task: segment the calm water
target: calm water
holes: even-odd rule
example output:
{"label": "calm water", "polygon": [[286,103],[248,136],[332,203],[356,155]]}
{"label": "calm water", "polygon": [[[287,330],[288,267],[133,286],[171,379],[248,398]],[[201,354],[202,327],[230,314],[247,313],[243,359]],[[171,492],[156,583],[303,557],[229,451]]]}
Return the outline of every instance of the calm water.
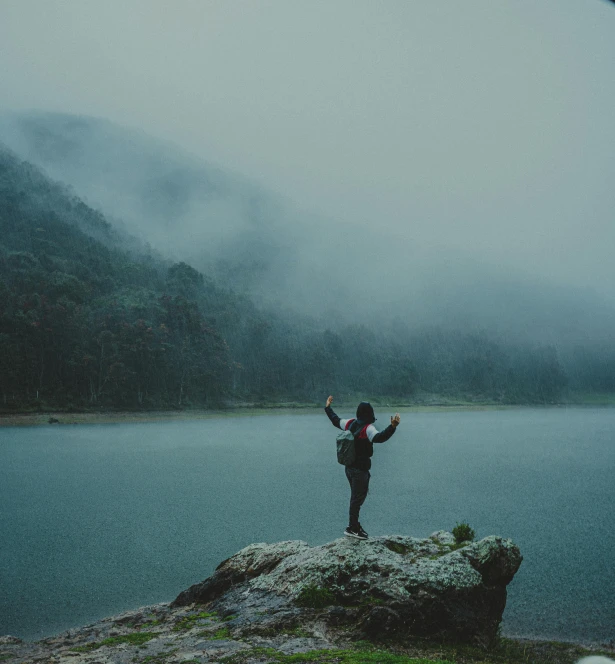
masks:
{"label": "calm water", "polygon": [[[334,431],[323,413],[297,416],[264,416],[163,423],[41,427],[0,429],[0,633],[34,639],[138,606],[172,599],[183,589],[209,575],[218,563],[250,542],[304,539],[315,546],[340,536],[346,523],[348,490],[342,467],[335,462]],[[615,639],[615,409],[524,409],[506,411],[406,414],[395,437],[375,450],[370,494],[362,512],[362,522],[371,535],[399,533],[423,537],[440,528],[451,529],[457,521],[468,520],[481,538],[492,533],[514,538],[525,559],[511,586],[503,627],[504,634],[596,641]],[[388,418],[382,412],[378,425]]]}

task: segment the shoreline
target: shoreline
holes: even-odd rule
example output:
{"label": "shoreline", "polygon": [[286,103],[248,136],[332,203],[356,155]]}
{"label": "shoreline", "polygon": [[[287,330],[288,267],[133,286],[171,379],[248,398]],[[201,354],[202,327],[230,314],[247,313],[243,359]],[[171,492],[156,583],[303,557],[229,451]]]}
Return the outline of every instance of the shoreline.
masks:
{"label": "shoreline", "polygon": [[[243,404],[213,409],[129,411],[69,411],[55,410],[31,412],[0,413],[0,427],[25,426],[38,426],[56,424],[100,424],[141,423],[181,421],[268,415],[294,415],[311,414],[323,410],[324,406],[314,404],[280,403],[270,405],[260,404]],[[469,412],[505,410],[534,409],[604,408],[612,407],[611,403],[590,403],[522,404],[457,403],[401,404],[391,404],[372,402],[375,408],[384,412],[416,413]],[[343,410],[353,410],[356,404],[352,402],[341,402],[336,406]]]}
{"label": "shoreline", "polygon": [[[508,633],[504,627],[501,632],[500,639],[526,645],[550,647],[557,645],[564,647],[575,647],[590,651],[607,651],[615,656],[615,638],[607,642],[601,640],[581,639],[577,640],[573,639],[559,638],[555,636],[524,635],[516,633]],[[0,638],[8,636],[18,638],[23,644],[34,644],[41,643],[67,635],[73,635],[85,630],[97,623],[111,620],[120,616],[150,610],[154,607],[170,605],[170,600],[158,603],[122,609],[120,613],[109,616],[104,616],[83,624],[75,625],[56,631],[31,638],[14,634],[0,634]]]}
{"label": "shoreline", "polygon": [[[548,647],[577,648],[589,651],[600,651],[615,655],[615,638],[607,642],[599,640],[569,639],[552,636],[524,635],[516,633],[508,633],[505,628],[501,632],[501,640],[534,647]],[[170,606],[171,601],[164,601],[158,603],[123,609],[120,613],[109,616],[104,616],[88,623],[70,626],[58,632],[52,632],[33,638],[29,638],[12,634],[0,634],[0,638],[5,637],[14,637],[18,639],[24,644],[33,644],[43,643],[67,635],[74,635],[86,630],[97,623],[114,620],[118,617],[150,610],[155,607]]]}
{"label": "shoreline", "polygon": [[325,664],[363,664],[382,660],[396,664],[416,664],[429,659],[436,664],[574,664],[583,657],[599,655],[611,658],[615,655],[615,642],[565,641],[503,634],[492,645],[485,647],[470,644],[418,638],[352,642],[343,632],[322,634],[308,617],[291,625],[274,629],[254,624],[247,630],[238,629],[238,615],[224,611],[220,614],[215,603],[197,604],[173,608],[169,602],[144,606],[34,640],[26,640],[10,635],[0,635],[0,661],[10,660],[18,664],[78,657],[76,661],[103,664],[127,664],[131,662],[163,662],[167,663],[221,661],[236,664],[314,662]]}

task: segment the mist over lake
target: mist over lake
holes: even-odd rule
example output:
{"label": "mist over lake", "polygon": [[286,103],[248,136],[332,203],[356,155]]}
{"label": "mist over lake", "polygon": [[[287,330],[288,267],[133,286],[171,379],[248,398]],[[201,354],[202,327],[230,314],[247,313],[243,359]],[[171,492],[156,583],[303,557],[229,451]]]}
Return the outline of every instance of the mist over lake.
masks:
{"label": "mist over lake", "polygon": [[[9,0],[0,6],[0,418],[80,413],[88,424],[0,428],[0,633],[35,639],[147,604],[170,601],[183,589],[209,576],[220,562],[251,543],[302,539],[315,546],[343,536],[350,490],[334,451],[335,431],[322,411],[94,425],[92,414],[126,413],[242,412],[247,405],[312,407],[333,394],[338,404],[367,399],[379,404],[500,408],[404,413],[396,436],[375,451],[369,495],[360,520],[371,536],[394,534],[422,537],[467,521],[481,538],[495,534],[515,541],[525,559],[510,585],[503,635],[615,644],[615,408],[615,374],[615,189],[612,178],[615,149],[615,0],[417,2],[336,0],[242,2],[139,0],[107,2]],[[383,429],[392,413],[377,407],[378,426]],[[541,643],[536,662],[552,664]]]}
{"label": "mist over lake", "polygon": [[[34,639],[137,606],[173,599],[181,590],[211,574],[217,564],[251,542],[302,539],[315,546],[341,536],[347,517],[348,486],[334,453],[335,430],[322,414],[255,416],[158,423],[2,428],[0,438],[0,589],[0,632]],[[503,625],[503,634],[602,642],[613,638],[615,573],[612,567],[615,451],[615,411],[604,409],[523,409],[479,412],[403,413],[401,427],[390,441],[375,448],[369,497],[362,511],[362,522],[371,535],[396,534],[423,536],[468,520],[480,538],[492,534],[513,538],[525,559],[510,587]],[[388,413],[377,409],[379,426],[388,420]]]}

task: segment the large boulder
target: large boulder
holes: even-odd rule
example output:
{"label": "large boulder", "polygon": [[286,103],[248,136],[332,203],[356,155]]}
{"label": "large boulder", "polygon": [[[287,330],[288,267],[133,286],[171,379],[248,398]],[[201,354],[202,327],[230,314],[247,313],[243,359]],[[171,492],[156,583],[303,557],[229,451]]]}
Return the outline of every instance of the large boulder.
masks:
{"label": "large boulder", "polygon": [[252,624],[254,616],[270,615],[269,626],[313,620],[332,628],[342,627],[358,638],[412,637],[418,636],[468,642],[486,646],[495,639],[506,603],[506,587],[518,569],[522,559],[518,547],[510,540],[493,536],[459,547],[450,533],[439,531],[426,539],[398,536],[373,538],[365,541],[343,538],[321,546],[312,547],[300,541],[250,545],[222,563],[211,577],[181,593],[172,606],[214,602],[219,611],[244,615],[246,623]]}

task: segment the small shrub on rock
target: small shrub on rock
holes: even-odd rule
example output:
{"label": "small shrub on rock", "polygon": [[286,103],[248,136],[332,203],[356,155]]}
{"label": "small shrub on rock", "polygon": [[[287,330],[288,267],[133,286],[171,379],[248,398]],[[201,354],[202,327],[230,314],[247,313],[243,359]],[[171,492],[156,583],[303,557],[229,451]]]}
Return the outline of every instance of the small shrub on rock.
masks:
{"label": "small shrub on rock", "polygon": [[463,522],[458,524],[451,530],[457,544],[468,541],[473,541],[475,537],[475,531],[470,527],[468,523]]}
{"label": "small shrub on rock", "polygon": [[323,608],[334,603],[335,599],[333,594],[328,589],[319,587],[314,584],[309,585],[304,587],[295,601],[300,606],[311,608]]}

